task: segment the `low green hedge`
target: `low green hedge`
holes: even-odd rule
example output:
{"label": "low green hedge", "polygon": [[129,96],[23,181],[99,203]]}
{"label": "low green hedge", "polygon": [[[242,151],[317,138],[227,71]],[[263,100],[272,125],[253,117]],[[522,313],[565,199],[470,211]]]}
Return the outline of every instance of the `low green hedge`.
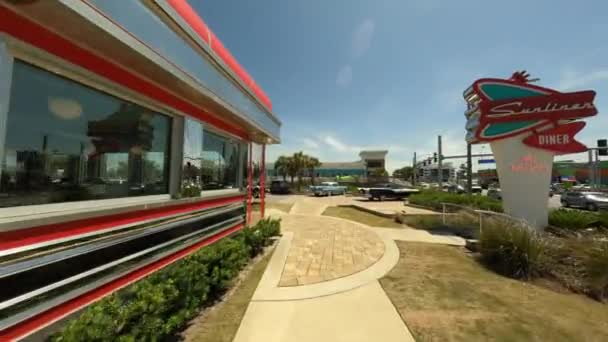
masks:
{"label": "low green hedge", "polygon": [[549,212],[549,224],[552,226],[568,230],[580,230],[593,227],[596,228],[608,229],[608,212],[604,211],[596,212],[592,212],[560,208]]}
{"label": "low green hedge", "polygon": [[271,244],[271,238],[280,234],[280,220],[263,219],[251,228],[243,229],[238,235],[223,239],[194,253],[187,257],[107,297],[85,309],[79,316],[51,338],[55,341],[154,341],[166,339],[178,331],[204,307],[212,304],[231,285],[233,280],[250,259],[262,251],[263,247]]}
{"label": "low green hedge", "polygon": [[489,210],[489,211],[502,212],[503,210],[501,202],[485,196],[477,195],[456,194],[438,191],[424,191],[418,194],[412,195],[409,198],[409,203],[432,208],[436,210],[442,210],[442,203],[448,203],[470,207],[474,209]]}
{"label": "low green hedge", "polygon": [[561,209],[562,208],[550,211],[549,216],[549,225],[570,230],[579,230],[587,228],[595,225],[599,223],[599,215],[594,213],[577,210]]}

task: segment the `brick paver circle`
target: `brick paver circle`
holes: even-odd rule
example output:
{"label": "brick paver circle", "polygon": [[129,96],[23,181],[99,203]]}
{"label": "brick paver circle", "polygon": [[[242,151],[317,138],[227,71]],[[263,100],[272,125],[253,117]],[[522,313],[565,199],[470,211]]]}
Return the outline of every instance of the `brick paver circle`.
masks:
{"label": "brick paver circle", "polygon": [[322,216],[286,215],[282,220],[282,230],[294,232],[294,236],[290,250],[284,267],[279,286],[292,286],[312,284],[344,277],[361,271],[369,267],[381,258],[384,253],[385,246],[377,234],[354,223]]}

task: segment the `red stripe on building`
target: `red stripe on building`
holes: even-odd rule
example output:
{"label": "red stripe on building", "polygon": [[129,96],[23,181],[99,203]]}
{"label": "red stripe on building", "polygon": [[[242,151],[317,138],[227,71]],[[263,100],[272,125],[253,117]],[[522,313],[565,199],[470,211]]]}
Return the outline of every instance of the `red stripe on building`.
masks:
{"label": "red stripe on building", "polygon": [[74,312],[150,274],[172,263],[193,253],[200,248],[213,243],[241,229],[244,224],[240,224],[200,242],[132,272],[98,288],[77,297],[59,306],[50,309],[10,328],[0,331],[0,341],[9,341],[21,339],[34,332],[49,325]]}
{"label": "red stripe on building", "polygon": [[20,16],[6,7],[0,5],[0,30],[28,43],[73,63],[132,90],[156,100],[176,109],[206,122],[218,128],[244,139],[249,138],[246,131],[222,120],[210,113],[178,97],[116,64],[99,56],[92,52],[73,43],[26,18]]}
{"label": "red stripe on building", "polygon": [[199,15],[193,10],[186,0],[167,0],[170,5],[188,24],[197,34],[237,76],[254,94],[259,100],[263,104],[270,110],[272,110],[272,104],[270,99],[262,89],[256,83],[248,73],[238,62],[230,52],[209,28]]}
{"label": "red stripe on building", "polygon": [[234,197],[217,199],[151,209],[147,209],[118,214],[104,216],[34,227],[4,232],[0,233],[0,250],[4,250],[70,237],[76,237],[83,234],[94,232],[101,232],[106,229],[110,229],[117,226],[131,224],[151,219],[155,219],[177,214],[185,213],[244,201],[244,196],[240,195]]}

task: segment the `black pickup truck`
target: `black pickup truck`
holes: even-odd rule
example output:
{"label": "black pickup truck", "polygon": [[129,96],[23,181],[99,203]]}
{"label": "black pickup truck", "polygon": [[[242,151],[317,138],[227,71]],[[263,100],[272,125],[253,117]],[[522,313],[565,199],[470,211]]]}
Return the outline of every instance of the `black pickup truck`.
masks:
{"label": "black pickup truck", "polygon": [[420,190],[414,188],[410,188],[396,184],[388,183],[386,184],[381,184],[377,186],[370,188],[367,194],[368,200],[373,200],[377,199],[381,201],[388,199],[403,199],[408,196],[415,193],[419,193]]}

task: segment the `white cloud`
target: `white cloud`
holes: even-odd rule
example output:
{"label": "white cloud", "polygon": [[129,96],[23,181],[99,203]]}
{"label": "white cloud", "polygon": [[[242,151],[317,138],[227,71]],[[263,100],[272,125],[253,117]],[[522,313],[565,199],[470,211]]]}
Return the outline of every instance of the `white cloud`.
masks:
{"label": "white cloud", "polygon": [[366,19],[357,27],[353,34],[352,41],[352,53],[355,58],[360,57],[370,48],[373,39],[375,28],[375,22],[370,19]]}
{"label": "white cloud", "polygon": [[304,147],[312,149],[317,149],[320,147],[319,143],[318,143],[312,139],[308,138],[307,138],[302,139],[302,140]]}
{"label": "white cloud", "polygon": [[558,85],[559,90],[570,90],[584,87],[596,82],[600,81],[604,81],[608,80],[608,69],[600,69],[587,73],[583,73],[572,70],[563,70]]}
{"label": "white cloud", "polygon": [[329,135],[322,137],[322,141],[327,145],[335,150],[340,152],[353,151],[359,151],[361,148],[357,146],[348,145],[344,143],[337,138]]}
{"label": "white cloud", "polygon": [[349,86],[352,82],[353,74],[352,67],[349,65],[344,65],[339,71],[336,78],[336,84],[339,86],[344,87]]}

